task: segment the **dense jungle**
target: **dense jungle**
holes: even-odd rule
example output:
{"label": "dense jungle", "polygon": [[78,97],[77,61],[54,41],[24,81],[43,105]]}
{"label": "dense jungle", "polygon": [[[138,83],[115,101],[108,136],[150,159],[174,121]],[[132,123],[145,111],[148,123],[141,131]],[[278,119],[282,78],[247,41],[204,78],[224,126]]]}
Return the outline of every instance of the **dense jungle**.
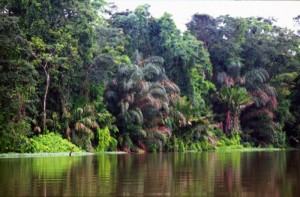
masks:
{"label": "dense jungle", "polygon": [[[120,11],[113,5],[100,0],[1,0],[0,5],[0,153],[71,152],[85,151],[90,152],[115,151],[136,152],[181,151],[197,151],[262,147],[286,148],[299,146],[300,132],[300,32],[276,26],[273,18],[252,17],[248,18],[239,18],[228,15],[216,17],[195,13],[187,25],[187,31],[181,32],[176,26],[170,14],[166,13],[159,18],[153,17],[149,11],[149,5],[140,5],[134,10]],[[300,15],[294,17],[295,23],[300,24]]]}

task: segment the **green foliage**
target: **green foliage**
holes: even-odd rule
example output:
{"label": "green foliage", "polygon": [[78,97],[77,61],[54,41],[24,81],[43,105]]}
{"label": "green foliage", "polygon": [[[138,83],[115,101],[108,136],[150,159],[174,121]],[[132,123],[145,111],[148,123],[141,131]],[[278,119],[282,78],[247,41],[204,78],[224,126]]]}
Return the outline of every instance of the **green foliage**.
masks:
{"label": "green foliage", "polygon": [[[0,128],[2,134],[7,137],[6,139],[6,145],[2,146],[5,147],[2,151],[13,151],[15,146],[16,151],[21,151],[13,141],[20,140],[20,135],[25,137],[31,134],[30,124],[37,112],[36,107],[37,103],[36,98],[37,72],[29,58],[30,58],[30,51],[29,44],[22,32],[18,22],[19,22],[17,17],[1,13],[0,16],[0,88],[0,105],[1,109]],[[28,117],[29,114],[32,117]]]}
{"label": "green foliage", "polygon": [[[176,151],[197,150],[209,150],[222,147],[240,147],[237,131],[241,131],[241,137],[244,144],[267,146],[285,147],[286,139],[292,145],[299,144],[300,132],[298,120],[300,116],[299,100],[300,42],[299,36],[289,30],[274,26],[272,19],[256,18],[236,18],[228,16],[213,17],[196,13],[187,25],[189,31],[181,32],[176,27],[171,15],[166,13],[160,18],[152,18],[149,5],[138,6],[134,11],[116,12],[107,20],[102,17],[105,2],[101,0],[45,1],[4,1],[0,3],[0,133],[1,140],[0,152],[18,152],[53,151],[51,145],[47,145],[41,133],[58,132],[86,151],[93,151],[93,146],[98,151],[115,150],[117,145],[124,149],[147,146],[153,151],[172,150]],[[236,131],[228,140],[221,131]],[[214,132],[213,122],[219,125],[219,133]],[[61,140],[53,136],[48,136],[49,141]]]}
{"label": "green foliage", "polygon": [[[214,84],[207,80],[212,76],[212,66],[209,60],[209,55],[204,48],[203,43],[195,39],[192,35],[187,32],[181,33],[177,28],[170,14],[165,14],[160,18],[157,19],[150,16],[148,5],[138,6],[132,13],[132,11],[116,13],[111,17],[110,22],[113,26],[118,27],[123,29],[127,41],[126,48],[126,53],[129,55],[135,53],[137,49],[144,57],[159,55],[166,61],[163,64],[166,73],[174,83],[178,85],[184,95],[188,96],[192,100],[195,107],[200,107],[205,108],[205,100],[209,98],[202,98],[203,96],[207,96],[209,91],[214,89]],[[140,59],[134,58],[133,62],[138,64]],[[155,74],[156,70],[152,68],[150,73]]]}
{"label": "green foliage", "polygon": [[202,147],[201,142],[196,142],[192,143],[189,147],[188,150],[192,150],[200,152],[202,151]]}
{"label": "green foliage", "polygon": [[282,149],[286,148],[286,141],[287,143],[286,137],[286,133],[284,131],[278,130],[279,131],[275,131],[274,136],[273,134],[272,145],[276,148],[282,148]]}
{"label": "green foliage", "polygon": [[29,138],[30,144],[28,148],[25,152],[39,153],[42,152],[52,153],[61,152],[82,152],[82,150],[67,140],[62,138],[61,135],[52,132],[52,133],[36,136],[30,139]]}
{"label": "green foliage", "polygon": [[1,153],[5,153],[14,152],[23,153],[30,152],[30,142],[28,138],[26,136],[22,135],[15,136],[4,132],[1,132],[0,135],[1,139],[1,143],[0,148]]}
{"label": "green foliage", "polygon": [[200,142],[201,144],[201,146],[202,150],[207,151],[211,150],[215,150],[216,148],[210,143],[206,140]]}
{"label": "green foliage", "polygon": [[[207,15],[199,14],[195,14],[187,26],[190,31],[197,39],[202,40],[209,52],[214,74],[212,79],[215,84],[220,85],[219,99],[223,101],[223,105],[219,102],[214,102],[215,117],[217,121],[222,121],[226,131],[230,127],[233,118],[236,123],[239,120],[238,115],[241,111],[238,107],[234,107],[232,102],[226,104],[225,100],[232,100],[229,93],[232,93],[230,88],[238,85],[246,89],[248,93],[252,96],[253,104],[245,105],[241,105],[243,109],[240,122],[244,132],[242,136],[243,140],[249,140],[257,144],[262,143],[272,143],[275,141],[269,139],[277,138],[277,132],[284,124],[292,126],[288,119],[294,120],[289,112],[289,107],[288,97],[291,93],[290,89],[294,86],[293,81],[299,68],[299,37],[287,29],[281,28],[273,25],[274,20],[262,18],[235,18],[228,16],[222,16],[215,18]],[[220,86],[224,84],[228,87],[225,88]],[[232,119],[231,113],[235,114]],[[239,125],[235,123],[235,128]],[[276,124],[279,120],[280,125]],[[285,119],[285,116],[290,118]]]}
{"label": "green foliage", "polygon": [[285,132],[286,131],[289,144],[295,146],[299,146],[300,132],[300,125],[298,119],[299,121],[300,115],[300,85],[300,77],[299,74],[293,82],[295,85],[295,86],[291,88],[290,103],[291,101],[290,107],[290,111],[293,117],[289,120],[286,123],[284,127]]}
{"label": "green foliage", "polygon": [[186,143],[185,144],[184,140],[179,137],[176,137],[174,134],[174,137],[173,135],[169,141],[168,140],[167,146],[167,150],[170,151],[176,151],[174,152],[181,151],[186,151],[188,147]]}
{"label": "green foliage", "polygon": [[[148,144],[156,144],[160,151],[161,151],[166,142],[168,137],[163,133],[169,131],[160,131],[159,127],[164,125],[172,106],[172,101],[174,102],[178,99],[180,99],[179,92],[179,88],[171,81],[167,78],[161,66],[163,59],[155,56],[156,57],[150,57],[144,60],[140,60],[140,66],[132,65],[120,68],[116,74],[114,79],[108,85],[108,90],[106,91],[105,98],[108,110],[116,117],[116,123],[120,132],[116,135],[122,138],[130,138],[130,141],[152,141]],[[126,148],[124,142],[119,142],[122,148]],[[171,101],[171,95],[174,97]]]}
{"label": "green foliage", "polygon": [[219,97],[221,102],[225,104],[228,109],[229,109],[235,114],[239,115],[241,111],[241,106],[246,106],[252,103],[252,96],[248,93],[247,92],[245,88],[242,88],[237,86],[230,88],[224,85],[223,85],[219,93]]}
{"label": "green foliage", "polygon": [[187,151],[197,151],[199,152],[203,150],[212,150],[214,149],[212,145],[208,143],[207,144],[202,141],[194,141],[190,143],[187,143],[184,139],[180,137],[172,136],[168,141],[166,145],[166,150],[169,151],[173,151],[177,152],[178,151],[182,152]]}
{"label": "green foliage", "polygon": [[153,142],[149,142],[147,145],[148,148],[150,152],[159,152],[160,150],[159,144],[158,146],[157,144]]}
{"label": "green foliage", "polygon": [[111,136],[108,127],[106,127],[103,129],[98,128],[97,131],[97,136],[98,144],[96,148],[95,149],[96,152],[109,151],[107,150],[115,151],[117,147],[117,143],[116,139]]}
{"label": "green foliage", "polygon": [[241,143],[241,139],[238,133],[234,133],[230,139],[225,136],[224,134],[220,136],[220,138],[216,143],[216,150],[233,149],[242,149],[243,147],[243,145]]}
{"label": "green foliage", "polygon": [[287,72],[289,73],[285,73],[279,74],[275,76],[271,79],[271,83],[276,89],[277,96],[279,100],[284,99],[286,99],[291,95],[292,91],[292,89],[296,86],[295,81],[298,75],[298,73],[296,72]]}

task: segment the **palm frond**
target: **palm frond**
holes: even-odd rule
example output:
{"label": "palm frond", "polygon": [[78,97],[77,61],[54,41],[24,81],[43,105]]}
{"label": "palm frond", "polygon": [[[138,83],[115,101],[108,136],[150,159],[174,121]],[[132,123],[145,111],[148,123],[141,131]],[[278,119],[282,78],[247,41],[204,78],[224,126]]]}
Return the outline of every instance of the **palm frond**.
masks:
{"label": "palm frond", "polygon": [[135,94],[133,93],[129,93],[131,94],[125,94],[124,99],[124,101],[128,102],[130,104],[134,103],[135,99]]}
{"label": "palm frond", "polygon": [[119,89],[118,87],[119,92],[129,92],[133,87],[133,81],[131,79],[127,79],[125,80],[121,80],[119,83]]}
{"label": "palm frond", "polygon": [[160,140],[164,146],[165,143],[166,144],[167,139],[166,134],[163,133],[159,131],[155,131],[157,132],[154,132],[154,136],[155,138]]}
{"label": "palm frond", "polygon": [[263,91],[259,90],[257,90],[249,93],[251,93],[252,96],[253,94],[253,99],[255,103],[255,104],[257,107],[261,107],[266,106],[268,102],[269,102],[271,98],[268,94]]}
{"label": "palm frond", "polygon": [[148,104],[146,105],[150,104],[150,105],[155,102],[155,98],[149,93],[146,93],[141,96],[137,98],[136,97],[135,106],[136,106],[140,108],[144,108],[145,107],[141,107],[145,104]]}
{"label": "palm frond", "polygon": [[269,102],[269,107],[274,110],[276,109],[278,105],[278,101],[277,101],[276,97],[271,97],[270,101]]}
{"label": "palm frond", "polygon": [[172,134],[171,133],[170,129],[168,127],[164,126],[160,126],[156,129],[159,130],[157,131],[167,134],[170,138]]}
{"label": "palm frond", "polygon": [[169,102],[168,96],[164,88],[151,88],[149,91],[154,98],[159,99],[164,102]]}
{"label": "palm frond", "polygon": [[272,119],[274,118],[274,112],[266,108],[262,108],[258,109],[252,110],[246,113],[243,117],[243,119],[249,120],[260,116],[264,116],[268,117]]}
{"label": "palm frond", "polygon": [[175,93],[180,94],[180,90],[178,86],[174,83],[171,81],[166,79],[166,80],[161,81],[161,84],[165,89],[167,93]]}
{"label": "palm frond", "polygon": [[91,119],[93,118],[90,117],[86,117],[80,120],[80,122],[84,124],[87,128],[99,128],[99,126],[97,122]]}
{"label": "palm frond", "polygon": [[122,114],[126,113],[128,111],[129,107],[129,103],[126,101],[125,101],[122,99],[118,104],[119,107],[120,105],[120,110]]}
{"label": "palm frond", "polygon": [[129,113],[130,114],[133,121],[133,123],[135,123],[139,125],[142,125],[143,123],[143,117],[141,113],[140,113],[136,110],[130,110]]}
{"label": "palm frond", "polygon": [[170,105],[175,106],[177,103],[182,101],[182,99],[179,94],[173,93],[169,94],[168,93],[168,97],[169,99]]}
{"label": "palm frond", "polygon": [[254,69],[250,71],[248,71],[245,75],[245,77],[246,85],[250,86],[255,83],[265,83],[267,82],[269,78],[269,74],[268,73],[265,69],[259,68],[258,69]]}
{"label": "palm frond", "polygon": [[268,84],[263,84],[262,87],[263,91],[267,93],[268,95],[272,97],[276,97],[276,92],[274,88]]}
{"label": "palm frond", "polygon": [[154,108],[150,105],[152,107],[146,108],[141,109],[141,110],[143,114],[144,119],[146,119],[151,121],[155,121],[154,119],[156,118],[163,119],[163,117],[160,111]]}
{"label": "palm frond", "polygon": [[162,76],[163,73],[161,68],[154,64],[150,63],[144,66],[146,67],[143,68],[144,78],[148,81],[156,81],[161,80]]}
{"label": "palm frond", "polygon": [[136,81],[141,80],[145,77],[144,76],[143,70],[135,65],[132,69],[132,71],[130,77],[133,81]]}
{"label": "palm frond", "polygon": [[168,114],[169,114],[170,111],[169,104],[170,103],[164,102],[162,104],[161,110]]}
{"label": "palm frond", "polygon": [[164,59],[158,56],[152,56],[144,60],[144,64],[146,65],[151,63],[154,64],[159,65],[163,65],[164,63]]}
{"label": "palm frond", "polygon": [[90,134],[93,132],[88,128],[83,124],[84,123],[78,122],[75,124],[75,131],[80,132],[87,133],[85,134]]}
{"label": "palm frond", "polygon": [[132,123],[133,121],[131,115],[127,112],[123,113],[124,114],[120,113],[117,117],[117,123],[118,121],[121,125],[125,126]]}
{"label": "palm frond", "polygon": [[134,88],[137,92],[141,92],[142,91],[147,92],[149,89],[149,82],[141,80],[139,80],[134,84]]}

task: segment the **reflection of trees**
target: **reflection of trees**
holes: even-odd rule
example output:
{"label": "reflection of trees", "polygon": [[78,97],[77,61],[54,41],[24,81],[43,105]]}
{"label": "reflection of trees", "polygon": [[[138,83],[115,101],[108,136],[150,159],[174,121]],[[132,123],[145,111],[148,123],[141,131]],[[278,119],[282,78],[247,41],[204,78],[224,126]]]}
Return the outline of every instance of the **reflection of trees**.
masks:
{"label": "reflection of trees", "polygon": [[241,187],[241,152],[225,153],[219,152],[221,153],[215,153],[217,158],[215,162],[216,162],[214,170],[217,174],[214,176],[218,177],[215,181],[214,186],[215,190],[215,194],[220,195],[228,195],[233,196],[241,193],[242,188]]}
{"label": "reflection of trees", "polygon": [[286,163],[286,156],[285,152],[275,151],[273,152],[251,152],[243,154],[242,163],[243,168],[242,169],[242,183],[243,191],[252,191],[252,196],[254,193],[258,196],[274,196],[272,197],[280,196],[280,185],[285,183],[280,183],[280,179],[286,175],[284,171]]}
{"label": "reflection of trees", "polygon": [[287,154],[286,159],[286,163],[285,170],[286,174],[281,182],[283,183],[283,186],[281,188],[281,196],[292,196],[299,195],[300,193],[299,181],[300,177],[300,156],[299,151],[289,151],[289,154]]}
{"label": "reflection of trees", "polygon": [[80,162],[82,158],[80,157],[42,157],[38,158],[22,158],[8,159],[0,160],[0,182],[2,186],[0,188],[0,195],[7,196],[44,196],[46,195],[51,196],[55,195],[58,196],[65,190],[65,185],[69,183],[63,179],[62,179],[71,167],[73,165]]}
{"label": "reflection of trees", "polygon": [[26,158],[20,159],[0,159],[0,196],[96,196],[140,196],[144,195],[169,196],[264,196],[292,196],[300,193],[300,187],[298,187],[300,155],[298,151],[283,152],[277,151],[275,152],[235,152],[173,153],[141,154],[132,154],[116,155],[102,154],[89,156],[73,157]]}

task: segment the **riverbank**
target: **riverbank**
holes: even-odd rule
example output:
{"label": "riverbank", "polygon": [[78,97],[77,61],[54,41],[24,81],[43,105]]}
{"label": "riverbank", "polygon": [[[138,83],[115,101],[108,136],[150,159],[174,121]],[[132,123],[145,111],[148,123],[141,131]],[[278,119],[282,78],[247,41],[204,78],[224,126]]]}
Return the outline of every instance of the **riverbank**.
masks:
{"label": "riverbank", "polygon": [[[0,158],[12,158],[29,157],[64,157],[69,156],[70,153],[68,152],[61,152],[57,153],[2,153],[0,154]],[[84,156],[89,155],[106,154],[126,154],[128,153],[121,151],[117,151],[119,152],[113,151],[115,152],[99,152],[95,153],[87,152],[74,152],[73,151],[72,156]]]}
{"label": "riverbank", "polygon": [[[204,151],[186,150],[188,151],[170,152],[173,153],[188,153],[213,152],[258,152],[285,151],[298,150],[300,149],[290,148],[285,149],[275,148],[266,148],[254,147],[250,148],[246,147],[248,148],[230,149],[228,148]],[[69,156],[70,152],[59,152],[57,153],[2,153],[0,154],[0,158],[17,158],[36,157],[64,157]],[[106,151],[104,152],[93,152],[95,153],[87,152],[74,152],[73,151],[72,156],[76,157],[77,156],[98,155],[105,154],[109,155],[110,154],[141,154],[141,153],[128,153],[123,151]],[[171,153],[169,152],[159,152],[162,153]],[[154,152],[154,154],[158,154],[158,152]],[[150,154],[145,152],[146,153],[142,153],[142,154]]]}

